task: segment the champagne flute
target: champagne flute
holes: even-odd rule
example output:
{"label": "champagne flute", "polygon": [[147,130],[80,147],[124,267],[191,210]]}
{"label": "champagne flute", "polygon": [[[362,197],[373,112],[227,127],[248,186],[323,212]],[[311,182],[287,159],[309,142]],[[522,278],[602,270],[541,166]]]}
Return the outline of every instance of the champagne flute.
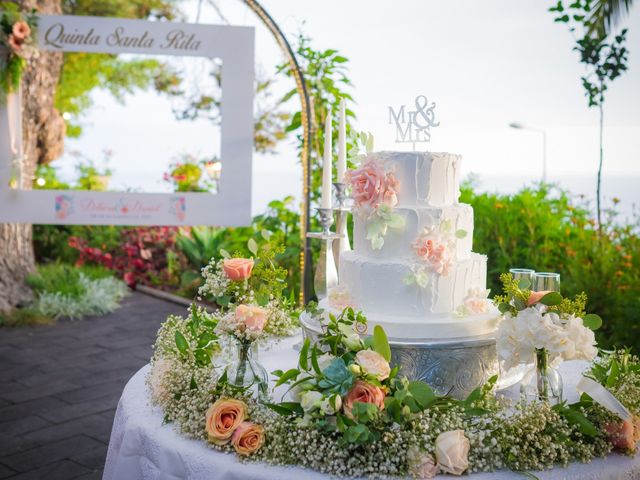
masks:
{"label": "champagne flute", "polygon": [[528,280],[528,285],[524,288],[530,288],[533,284],[534,279],[535,271],[531,269],[521,268],[510,268],[509,271],[512,275],[513,279],[519,283],[522,279]]}
{"label": "champagne flute", "polygon": [[533,285],[533,291],[551,291],[560,292],[560,274],[552,272],[538,272],[534,274]]}

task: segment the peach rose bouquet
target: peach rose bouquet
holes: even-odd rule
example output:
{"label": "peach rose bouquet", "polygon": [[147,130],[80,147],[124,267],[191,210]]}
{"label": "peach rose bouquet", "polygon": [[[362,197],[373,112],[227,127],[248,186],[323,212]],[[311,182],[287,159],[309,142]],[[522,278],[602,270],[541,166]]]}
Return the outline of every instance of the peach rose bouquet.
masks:
{"label": "peach rose bouquet", "polygon": [[436,400],[436,396],[427,384],[398,377],[398,368],[390,367],[391,351],[384,329],[375,325],[371,336],[363,338],[357,332],[366,330],[366,320],[361,314],[348,307],[337,317],[331,315],[323,333],[316,344],[312,345],[308,339],[304,342],[300,352],[298,368],[273,372],[278,378],[276,385],[290,385],[291,401],[278,404],[272,408],[280,414],[294,416],[293,422],[301,425],[339,432],[347,443],[366,444],[378,440],[392,424],[403,425],[410,420],[410,416],[426,409]]}
{"label": "peach rose bouquet", "polygon": [[[8,94],[18,89],[26,65],[26,61],[37,54],[33,35],[37,25],[37,16],[33,13],[23,14],[16,4],[5,2],[0,7],[0,51],[0,55],[6,56],[6,61],[0,61],[0,87],[1,91],[0,102]],[[1,51],[6,49],[8,52]]]}

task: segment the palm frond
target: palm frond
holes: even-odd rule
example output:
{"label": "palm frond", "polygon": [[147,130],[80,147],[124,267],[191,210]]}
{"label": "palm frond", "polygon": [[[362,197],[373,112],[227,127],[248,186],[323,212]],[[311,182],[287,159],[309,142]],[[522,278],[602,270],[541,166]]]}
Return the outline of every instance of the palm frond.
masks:
{"label": "palm frond", "polygon": [[589,33],[597,32],[600,35],[606,36],[628,13],[632,6],[634,0],[597,0],[591,9],[589,21]]}

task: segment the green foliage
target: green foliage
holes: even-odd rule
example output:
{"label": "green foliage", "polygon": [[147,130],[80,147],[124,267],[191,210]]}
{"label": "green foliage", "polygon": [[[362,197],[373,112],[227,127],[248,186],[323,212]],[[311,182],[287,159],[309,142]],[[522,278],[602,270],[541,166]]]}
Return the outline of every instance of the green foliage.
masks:
{"label": "green foliage", "polygon": [[[316,50],[312,48],[310,38],[300,34],[296,51],[297,58],[306,80],[308,93],[313,103],[314,117],[312,121],[314,127],[311,149],[310,165],[312,177],[312,184],[310,189],[312,201],[318,201],[321,189],[322,162],[324,147],[324,125],[326,116],[330,108],[334,127],[339,124],[340,102],[344,99],[347,103],[346,107],[347,125],[347,138],[355,137],[355,133],[349,120],[355,120],[355,115],[349,106],[353,99],[348,90],[353,86],[348,76],[348,59],[334,49],[322,50]],[[302,115],[301,111],[296,111],[291,118],[291,122],[287,128],[287,132],[297,132],[298,148],[302,149],[303,136],[301,127]],[[292,77],[289,63],[280,65],[278,71]],[[294,88],[283,97],[283,102],[287,102],[295,96],[298,91]],[[333,148],[337,151],[338,128],[333,128]],[[347,151],[351,150],[353,143],[347,146]]]}
{"label": "green foliage", "polygon": [[38,325],[50,325],[56,322],[54,319],[41,313],[37,310],[31,307],[25,307],[21,308],[17,308],[12,310],[7,313],[0,313],[0,327],[18,327]]}
{"label": "green foliage", "polygon": [[58,293],[75,298],[79,298],[87,291],[79,281],[82,275],[91,280],[95,280],[113,277],[111,272],[101,267],[84,265],[79,267],[60,263],[49,263],[51,264],[39,265],[36,273],[32,274],[27,277],[27,284],[37,293]]}
{"label": "green foliage", "polygon": [[540,271],[556,271],[562,276],[562,293],[564,297],[573,297],[585,292],[589,300],[588,309],[599,314],[608,321],[595,333],[600,346],[628,345],[636,348],[640,347],[640,332],[636,326],[640,307],[640,243],[638,218],[632,219],[632,223],[625,225],[618,219],[615,204],[609,209],[600,234],[586,207],[571,200],[567,193],[553,186],[545,185],[524,189],[513,195],[490,193],[475,193],[467,183],[462,189],[461,201],[474,207],[474,250],[488,255],[488,286],[494,292],[500,292],[499,276],[510,268],[527,267]]}

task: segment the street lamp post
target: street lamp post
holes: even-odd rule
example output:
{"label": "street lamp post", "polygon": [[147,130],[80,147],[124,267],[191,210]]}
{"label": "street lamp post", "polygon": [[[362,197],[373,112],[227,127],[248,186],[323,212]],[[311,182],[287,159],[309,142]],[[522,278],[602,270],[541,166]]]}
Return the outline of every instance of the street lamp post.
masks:
{"label": "street lamp post", "polygon": [[542,135],[543,151],[543,166],[542,181],[546,183],[547,179],[547,138],[546,131],[541,129],[526,126],[518,122],[511,122],[509,125],[511,128],[523,130],[527,130],[539,133]]}

